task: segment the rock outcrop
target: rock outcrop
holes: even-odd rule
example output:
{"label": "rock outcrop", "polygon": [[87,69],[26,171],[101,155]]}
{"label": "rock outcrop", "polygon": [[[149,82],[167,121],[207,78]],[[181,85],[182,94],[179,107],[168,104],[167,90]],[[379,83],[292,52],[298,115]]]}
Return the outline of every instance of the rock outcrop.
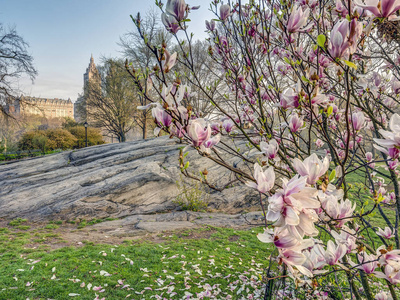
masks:
{"label": "rock outcrop", "polygon": [[[171,139],[163,137],[155,139],[97,146],[30,159],[17,161],[0,166],[0,217],[7,218],[23,217],[32,220],[86,218],[84,219],[111,217],[116,218],[134,215],[155,213],[176,210],[176,204],[172,203],[178,193],[176,181],[181,179],[178,163],[179,147],[184,146]],[[239,186],[235,186],[221,192],[210,192],[210,207],[232,213],[258,208],[257,194],[250,189]],[[189,150],[190,168],[199,171],[207,168],[211,177],[222,179],[231,176],[226,170],[201,157],[193,150]]]}

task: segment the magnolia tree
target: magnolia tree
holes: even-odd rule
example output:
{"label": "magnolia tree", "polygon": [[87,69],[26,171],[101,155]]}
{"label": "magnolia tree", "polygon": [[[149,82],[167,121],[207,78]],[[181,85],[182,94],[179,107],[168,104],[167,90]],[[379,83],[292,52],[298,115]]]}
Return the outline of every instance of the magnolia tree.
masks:
{"label": "magnolia tree", "polygon": [[[400,117],[396,112],[399,105],[400,83],[400,55],[397,36],[400,0],[282,0],[259,0],[223,2],[216,0],[209,5],[216,18],[204,21],[208,35],[208,52],[223,81],[221,96],[216,97],[210,86],[203,86],[196,73],[192,52],[193,34],[188,32],[189,16],[196,19],[197,7],[188,6],[184,0],[169,0],[166,4],[156,1],[165,27],[176,39],[176,45],[153,44],[142,34],[143,40],[158,62],[150,69],[135,69],[127,63],[126,67],[138,88],[151,104],[140,108],[151,110],[157,126],[156,134],[163,131],[195,148],[199,154],[228,169],[241,181],[260,193],[260,205],[265,215],[265,230],[257,236],[260,242],[271,244],[271,254],[265,264],[265,299],[400,299],[400,244],[399,235],[400,199],[398,161],[400,153]],[[201,118],[202,112],[185,105],[192,96],[193,86],[200,90],[215,107],[217,113],[207,119]],[[181,171],[217,189],[225,187],[207,179],[207,169],[198,175],[189,173],[182,153],[180,159]],[[175,73],[173,68],[177,60],[191,70],[190,74]],[[138,16],[134,21],[141,35],[141,20]],[[180,50],[174,54],[168,51],[177,45]]]}

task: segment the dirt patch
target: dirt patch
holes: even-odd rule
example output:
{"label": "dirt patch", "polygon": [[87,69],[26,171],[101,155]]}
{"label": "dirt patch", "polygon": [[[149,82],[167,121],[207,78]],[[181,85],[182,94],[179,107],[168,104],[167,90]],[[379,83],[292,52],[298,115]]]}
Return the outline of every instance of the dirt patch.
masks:
{"label": "dirt patch", "polygon": [[[45,248],[51,250],[72,246],[79,247],[89,244],[104,244],[117,245],[128,242],[138,242],[145,241],[157,243],[167,242],[174,236],[183,239],[209,239],[217,230],[208,226],[203,226],[198,228],[186,229],[180,229],[172,231],[167,231],[160,233],[151,233],[144,231],[136,230],[133,235],[125,236],[123,235],[119,236],[108,234],[110,228],[105,228],[89,225],[83,228],[78,228],[79,224],[71,224],[67,222],[60,224],[52,224],[41,222],[35,222],[23,221],[20,225],[12,226],[9,220],[0,220],[0,228],[6,228],[8,234],[15,235],[25,235],[27,238],[26,249],[32,249]],[[231,239],[235,240],[235,235]]]}
{"label": "dirt patch", "polygon": [[234,236],[230,236],[229,239],[230,242],[235,242],[240,239],[240,236],[236,235],[232,235]]}

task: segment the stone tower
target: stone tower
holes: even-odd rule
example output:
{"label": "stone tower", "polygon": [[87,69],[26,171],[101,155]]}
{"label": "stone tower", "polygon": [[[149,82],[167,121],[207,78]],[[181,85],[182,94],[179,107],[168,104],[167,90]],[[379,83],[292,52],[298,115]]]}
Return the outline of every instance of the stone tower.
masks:
{"label": "stone tower", "polygon": [[100,74],[98,70],[95,65],[93,55],[91,55],[90,61],[85,73],[83,75],[84,90],[83,95],[80,96],[75,103],[74,108],[74,114],[76,122],[83,122],[87,121],[89,123],[93,122],[88,116],[87,112],[92,108],[86,104],[89,96],[88,93],[89,82],[90,84],[90,88],[96,87],[96,88],[100,89],[101,83],[101,79]]}
{"label": "stone tower", "polygon": [[95,82],[100,83],[100,75],[96,67],[94,62],[93,55],[91,55],[90,62],[88,67],[86,70],[86,71],[83,76],[84,76],[84,87],[86,87],[89,82]]}

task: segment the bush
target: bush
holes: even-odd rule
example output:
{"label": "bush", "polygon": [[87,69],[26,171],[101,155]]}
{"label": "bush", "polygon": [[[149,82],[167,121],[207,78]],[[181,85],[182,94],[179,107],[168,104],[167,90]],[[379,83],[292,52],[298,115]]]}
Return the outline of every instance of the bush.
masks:
{"label": "bush", "polygon": [[[99,129],[91,127],[87,127],[88,146],[90,146],[103,144],[105,143]],[[73,135],[77,138],[77,144],[78,148],[81,148],[85,146],[85,127],[83,126],[75,126],[73,127],[68,127],[67,130]]]}
{"label": "bush", "polygon": [[189,183],[185,182],[181,174],[180,179],[181,180],[176,182],[179,193],[176,198],[173,202],[178,205],[184,210],[195,211],[205,211],[208,205],[209,195],[205,190],[203,184],[198,181],[193,180]]}
{"label": "bush", "polygon": [[23,134],[18,142],[18,148],[21,150],[32,150],[37,148],[34,142],[35,141],[39,141],[41,137],[46,137],[45,132],[46,131],[40,130],[31,130],[33,131],[28,131]]}
{"label": "bush", "polygon": [[32,143],[35,149],[40,149],[43,153],[47,151],[46,150],[48,140],[47,136],[43,135],[35,135],[32,140]]}
{"label": "bush", "polygon": [[76,145],[77,141],[76,137],[74,136],[68,131],[64,129],[49,129],[47,130],[39,130],[29,131],[23,134],[21,138],[18,143],[18,148],[21,150],[28,150],[39,149],[43,151],[49,150],[62,149],[62,150],[71,149]]}
{"label": "bush", "polygon": [[77,138],[73,135],[67,130],[63,129],[50,129],[45,131],[48,138],[48,140],[46,144],[46,148],[50,150],[60,149],[64,150],[71,149],[77,144]]}

